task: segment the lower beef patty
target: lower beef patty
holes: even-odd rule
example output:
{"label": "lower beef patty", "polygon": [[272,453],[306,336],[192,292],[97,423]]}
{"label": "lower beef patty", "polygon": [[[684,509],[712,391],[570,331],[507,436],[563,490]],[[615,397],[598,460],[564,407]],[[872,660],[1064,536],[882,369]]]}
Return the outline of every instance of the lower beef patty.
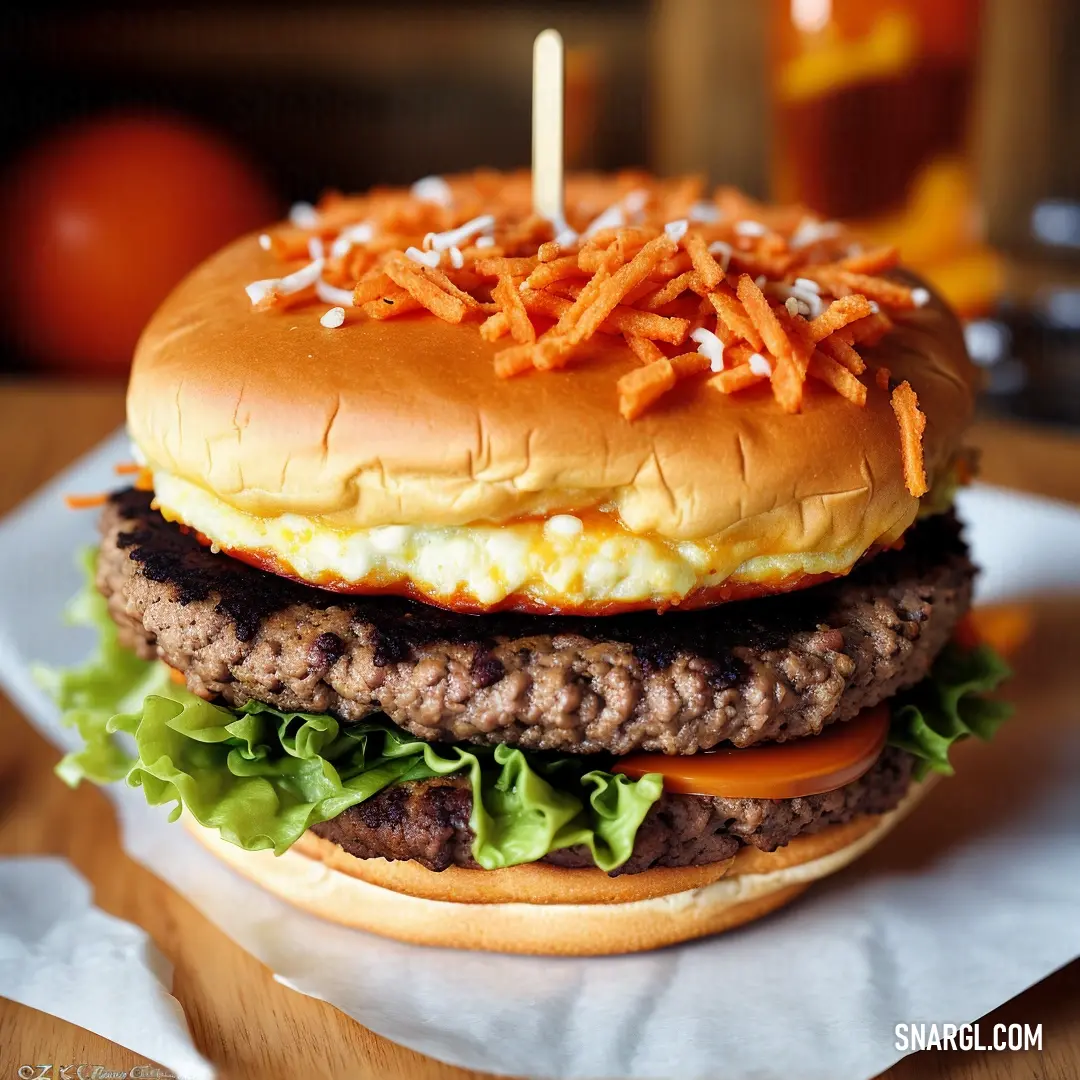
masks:
{"label": "lower beef patty", "polygon": [[848,577],[801,591],[694,612],[640,613],[601,618],[455,614],[403,599],[349,597],[283,579],[212,551],[150,508],[150,494],[129,490],[112,497],[104,512],[97,580],[126,645],[182,670],[192,691],[239,706],[253,698],[285,709],[331,713],[349,722],[379,711],[421,739],[511,743],[533,749],[624,754],[639,749],[687,755],[728,740],[740,746],[813,734],[921,680],[969,604],[974,571],[953,516],[931,516],[909,531],[904,547],[864,561]]}
{"label": "lower beef patty", "polygon": [[[910,786],[913,758],[906,752],[888,747],[867,774],[842,788],[821,795],[779,800],[726,798],[665,793],[650,809],[638,832],[631,858],[614,873],[636,873],[655,867],[675,867],[708,864],[729,858],[745,843],[769,852],[802,834],[847,821],[858,815],[882,813],[895,807]],[[469,827],[472,795],[467,780],[454,777],[404,783],[388,788],[330,821],[314,826],[313,831],[360,858],[382,857],[397,860],[414,860],[435,871],[454,865],[477,868],[471,854],[472,833]],[[587,847],[574,847],[551,853],[543,861],[566,867],[590,867],[594,865]]]}

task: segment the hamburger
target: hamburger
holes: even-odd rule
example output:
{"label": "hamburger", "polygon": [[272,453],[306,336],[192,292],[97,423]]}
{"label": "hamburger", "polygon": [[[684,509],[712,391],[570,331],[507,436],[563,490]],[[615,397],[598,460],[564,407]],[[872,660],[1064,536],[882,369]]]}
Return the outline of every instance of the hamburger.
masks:
{"label": "hamburger", "polygon": [[967,620],[974,575],[951,499],[972,468],[963,441],[976,383],[956,317],[885,248],[864,248],[836,224],[687,179],[659,180],[639,173],[569,178],[564,222],[533,215],[528,175],[482,172],[295,207],[289,221],[236,242],[189,275],[156,313],[137,346],[127,402],[134,484],[105,497],[91,586],[77,608],[102,634],[97,653],[82,667],[53,676],[56,696],[86,743],[59,765],[66,781],[124,779],[173,812],[217,857],[293,904],[338,922],[413,942],[524,953],[597,954],[648,949],[731,928],[770,912],[877,843],[950,767],[949,746],[970,734],[988,738],[1008,708],[987,696],[1007,670]]}

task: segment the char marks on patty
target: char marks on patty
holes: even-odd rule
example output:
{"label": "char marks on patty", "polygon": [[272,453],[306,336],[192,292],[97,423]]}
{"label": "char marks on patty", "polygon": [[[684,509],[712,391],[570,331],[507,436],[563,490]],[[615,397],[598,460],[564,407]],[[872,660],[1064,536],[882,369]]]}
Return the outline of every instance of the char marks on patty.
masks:
{"label": "char marks on patty", "polygon": [[639,613],[596,618],[512,614],[461,615],[397,597],[347,597],[277,577],[205,548],[188,532],[151,510],[149,494],[130,490],[114,495],[105,508],[97,579],[126,645],[183,671],[192,691],[238,705],[255,698],[285,709],[331,713],[348,722],[379,712],[422,739],[510,743],[533,749],[588,753],[644,750],[688,754],[729,740],[739,746],[812,734],[921,680],[969,604],[974,571],[953,516],[929,517],[911,530],[902,549],[877,555],[844,578],[805,590],[693,612]]}

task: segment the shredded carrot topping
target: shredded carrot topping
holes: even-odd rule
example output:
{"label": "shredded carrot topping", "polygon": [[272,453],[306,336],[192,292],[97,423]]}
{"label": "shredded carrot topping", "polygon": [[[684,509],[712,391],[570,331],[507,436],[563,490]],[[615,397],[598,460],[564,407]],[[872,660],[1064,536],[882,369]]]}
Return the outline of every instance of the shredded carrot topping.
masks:
{"label": "shredded carrot topping", "polygon": [[701,353],[695,351],[681,354],[670,358],[670,362],[678,378],[682,378],[703,373],[712,369],[709,359]]}
{"label": "shredded carrot topping", "polygon": [[499,311],[487,318],[480,326],[480,334],[484,340],[493,342],[498,340],[509,333],[510,321],[505,311]]}
{"label": "shredded carrot topping", "polygon": [[810,322],[810,331],[813,342],[817,343],[828,337],[836,331],[874,313],[869,301],[862,294],[853,294],[834,301],[825,311]]}
{"label": "shredded carrot topping", "polygon": [[853,347],[838,334],[834,334],[820,341],[819,348],[823,353],[844,366],[854,375],[860,375],[865,371],[866,367],[865,363]]}
{"label": "shredded carrot topping", "polygon": [[446,292],[433,281],[426,277],[417,266],[403,260],[390,262],[385,269],[390,279],[430,312],[446,322],[459,323],[464,319],[467,308],[461,299]]}
{"label": "shredded carrot topping", "polygon": [[687,232],[684,239],[686,249],[705,290],[715,289],[724,279],[724,273],[720,265],[709,251],[707,242],[701,232]]}
{"label": "shredded carrot topping", "polygon": [[643,336],[631,332],[624,335],[628,346],[638,359],[644,364],[649,364],[664,358],[664,354],[655,341]]}
{"label": "shredded carrot topping", "polygon": [[631,371],[618,380],[619,407],[622,415],[628,420],[633,420],[643,412],[647,407],[675,385],[677,378],[674,367],[668,359],[663,357],[650,364]]}
{"label": "shredded carrot topping", "polygon": [[893,329],[894,325],[891,319],[881,311],[852,323],[836,335],[851,345],[864,344],[868,346],[876,345],[881,339]]}
{"label": "shredded carrot topping", "polygon": [[715,310],[718,319],[735,338],[747,341],[754,350],[764,348],[760,334],[740,302],[731,289],[724,284],[720,288],[708,294],[708,299]]}
{"label": "shredded carrot topping", "polygon": [[[503,379],[564,368],[588,354],[582,346],[598,334],[621,344],[637,364],[616,382],[617,407],[628,421],[638,417],[685,379],[699,379],[725,395],[768,383],[777,405],[792,414],[802,409],[808,386],[837,393],[859,408],[867,399],[865,348],[871,348],[894,328],[892,316],[926,302],[922,292],[891,276],[899,257],[892,246],[861,250],[837,223],[817,220],[800,208],[762,205],[727,187],[708,193],[700,177],[657,180],[638,173],[567,178],[566,221],[557,227],[532,213],[530,175],[481,171],[400,189],[377,189],[362,196],[327,195],[301,222],[272,228],[259,243],[284,264],[280,275],[247,288],[255,310],[271,312],[318,300],[325,287],[351,292],[354,306],[366,317],[382,321],[421,311],[451,323],[472,323],[485,341],[501,345],[494,354],[495,373]],[[890,398],[900,426],[905,479],[912,493],[925,485],[921,440],[925,421],[911,387],[904,382]],[[875,384],[888,391],[888,372],[875,365]]]}
{"label": "shredded carrot topping", "polygon": [[922,445],[922,438],[926,423],[926,418],[919,408],[917,395],[906,379],[892,391],[891,404],[900,428],[902,456],[906,486],[911,496],[920,497],[928,490]]}
{"label": "shredded carrot topping", "polygon": [[74,494],[65,495],[64,500],[65,504],[69,509],[76,510],[89,509],[99,507],[104,505],[108,498],[106,493],[84,495]]}
{"label": "shredded carrot topping", "polygon": [[506,318],[511,336],[518,344],[530,344],[536,341],[535,329],[530,319],[519,290],[509,275],[504,275],[492,292],[493,299],[499,306]]}
{"label": "shredded carrot topping", "polygon": [[709,384],[721,392],[728,394],[749,388],[766,380],[767,376],[753,372],[749,366],[742,365],[721,372],[708,380]]}
{"label": "shredded carrot topping", "polygon": [[868,389],[844,366],[819,350],[810,357],[809,374],[830,386],[847,399],[860,406],[865,404]]}

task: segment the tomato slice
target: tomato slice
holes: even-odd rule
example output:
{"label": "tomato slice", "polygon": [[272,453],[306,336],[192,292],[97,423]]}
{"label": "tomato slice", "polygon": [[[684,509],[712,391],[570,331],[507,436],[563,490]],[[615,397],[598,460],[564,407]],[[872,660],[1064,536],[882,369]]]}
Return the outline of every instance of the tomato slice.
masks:
{"label": "tomato slice", "polygon": [[635,779],[650,773],[661,773],[666,792],[739,798],[785,799],[824,793],[848,784],[868,771],[879,757],[887,739],[890,716],[886,703],[862,711],[853,720],[832,724],[821,735],[742,749],[726,747],[685,756],[646,753],[624,756],[612,769]]}

